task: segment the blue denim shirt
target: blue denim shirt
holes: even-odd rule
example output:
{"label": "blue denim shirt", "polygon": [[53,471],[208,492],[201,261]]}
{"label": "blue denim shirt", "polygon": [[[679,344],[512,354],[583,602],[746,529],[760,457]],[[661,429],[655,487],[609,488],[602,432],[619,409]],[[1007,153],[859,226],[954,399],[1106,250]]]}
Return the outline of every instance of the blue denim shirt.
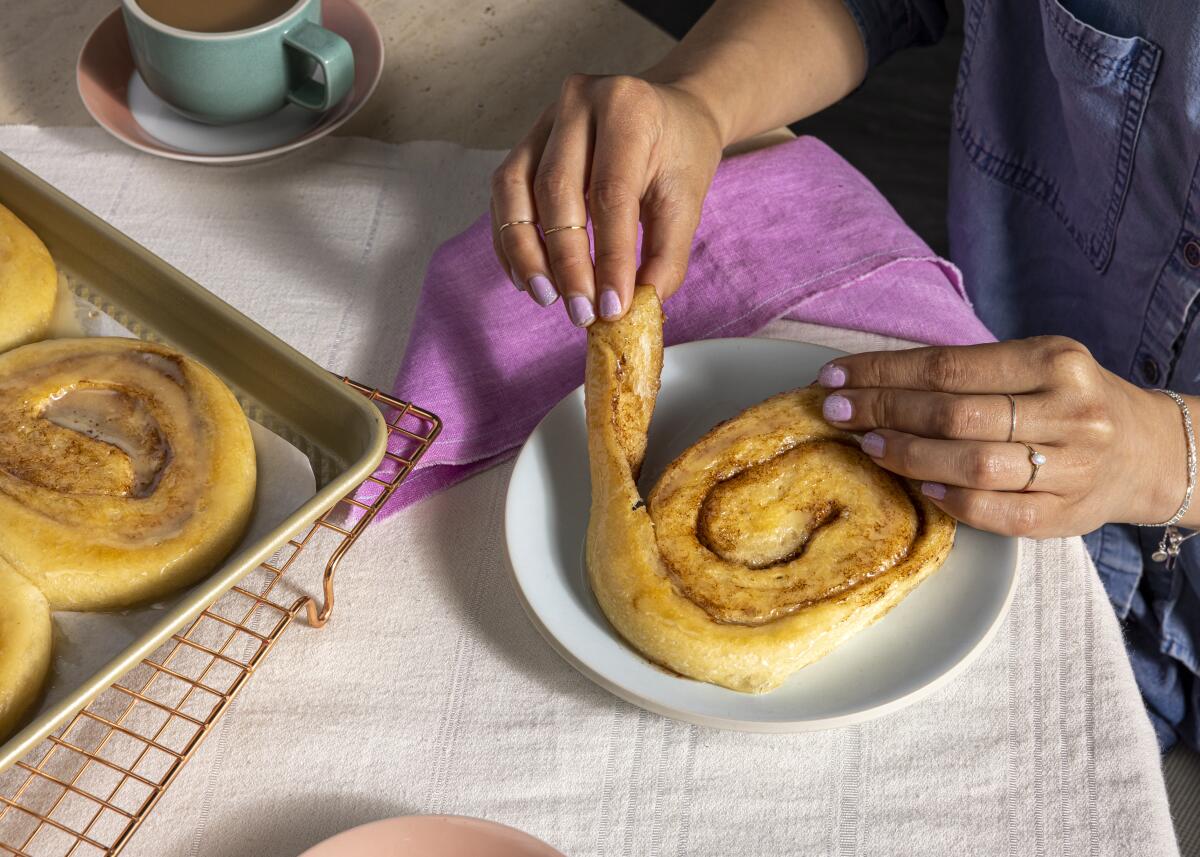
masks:
{"label": "blue denim shirt", "polygon": [[[1086,344],[1105,367],[1137,384],[1200,394],[1200,324],[1195,324],[1200,275],[1200,12],[1194,0],[966,0],[963,52],[952,110],[949,217],[951,257],[962,269],[978,314],[1001,340],[1045,333],[1069,335]],[[1144,698],[1164,750],[1179,738],[1200,747],[1200,538],[1187,542],[1180,562],[1170,571],[1148,558],[1162,531],[1110,525],[1085,537],[1112,603],[1125,628],[1128,651]],[[941,0],[845,0],[862,32],[872,67],[900,48],[939,39],[946,17]]]}

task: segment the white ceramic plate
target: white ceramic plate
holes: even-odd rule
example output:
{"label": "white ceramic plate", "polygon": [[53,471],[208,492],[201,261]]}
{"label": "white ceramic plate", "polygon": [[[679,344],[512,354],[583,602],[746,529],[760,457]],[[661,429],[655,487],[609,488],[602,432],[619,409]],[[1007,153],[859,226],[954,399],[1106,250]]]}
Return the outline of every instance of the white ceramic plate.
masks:
{"label": "white ceramic plate", "polygon": [[[945,564],[887,616],[819,662],[798,672],[783,687],[764,695],[749,695],[671,675],[644,659],[618,636],[602,614],[587,582],[583,553],[590,501],[583,391],[580,387],[555,406],[530,437],[517,459],[507,494],[505,529],[510,565],[516,589],[533,623],[568,662],[612,693],[654,712],[707,726],[765,732],[804,731],[846,725],[891,712],[927,695],[962,670],[987,644],[1003,620],[1017,584],[1017,541],[959,525],[954,548]],[[666,349],[662,383],[641,482],[644,493],[668,463],[715,424],[776,393],[805,385],[837,351],[802,343],[760,339],[728,339],[685,344]]]}

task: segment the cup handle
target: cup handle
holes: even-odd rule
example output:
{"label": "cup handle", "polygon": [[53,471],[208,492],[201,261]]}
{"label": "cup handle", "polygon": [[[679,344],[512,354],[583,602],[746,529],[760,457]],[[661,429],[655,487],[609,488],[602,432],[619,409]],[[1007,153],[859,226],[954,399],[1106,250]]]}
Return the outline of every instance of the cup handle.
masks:
{"label": "cup handle", "polygon": [[284,42],[286,46],[310,57],[320,64],[324,72],[325,83],[309,79],[288,94],[289,101],[309,110],[324,111],[336,104],[350,91],[354,80],[354,59],[351,46],[344,38],[313,22],[306,21],[284,34]]}

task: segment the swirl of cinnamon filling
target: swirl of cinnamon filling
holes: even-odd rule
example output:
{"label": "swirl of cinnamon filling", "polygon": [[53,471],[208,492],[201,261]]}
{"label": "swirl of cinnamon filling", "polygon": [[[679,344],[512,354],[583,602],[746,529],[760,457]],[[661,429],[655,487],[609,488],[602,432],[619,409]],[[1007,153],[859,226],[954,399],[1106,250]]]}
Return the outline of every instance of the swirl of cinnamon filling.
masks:
{"label": "swirl of cinnamon filling", "polygon": [[38,342],[0,355],[0,556],[41,590],[52,609],[115,610],[159,598],[211,572],[240,538],[251,512],[256,480],[254,448],[247,421],[233,394],[209,369],[169,348],[132,339],[95,338]]}
{"label": "swirl of cinnamon filling", "polygon": [[639,287],[629,314],[618,322],[599,322],[591,327],[585,385],[593,498],[586,555],[591,585],[604,612],[616,629],[647,658],[683,675],[746,692],[769,691],[887,613],[943,562],[952,545],[955,523],[904,480],[882,469],[859,450],[851,435],[831,428],[820,415],[823,391],[811,387],[774,396],[715,428],[670,464],[643,504],[635,482],[657,393],[662,360],[661,309],[652,287]]}

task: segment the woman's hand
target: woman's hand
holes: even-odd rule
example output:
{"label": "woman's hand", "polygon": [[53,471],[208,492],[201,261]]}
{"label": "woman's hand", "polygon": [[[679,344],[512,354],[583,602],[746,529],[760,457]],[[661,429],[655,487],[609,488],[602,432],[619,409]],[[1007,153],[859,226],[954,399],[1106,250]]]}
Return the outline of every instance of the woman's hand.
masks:
{"label": "woman's hand", "polygon": [[[819,384],[837,390],[824,400],[824,418],[837,427],[865,432],[861,448],[886,469],[922,482],[921,491],[952,516],[979,528],[1009,535],[1044,537],[1082,534],[1110,521],[1153,523],[1169,519],[1179,507],[1186,487],[1186,441],[1177,404],[1162,394],[1137,388],[1100,366],[1083,345],[1066,338],[1049,336],[984,345],[869,353],[839,358],[821,369]],[[1046,458],[1033,483],[1024,490],[1034,468],[1024,442]],[[1016,430],[1009,441],[1012,411],[1008,393],[1016,405]]]}
{"label": "woman's hand", "polygon": [[[617,318],[628,309],[635,282],[653,283],[663,299],[673,293],[683,281],[702,204],[721,156],[722,140],[716,120],[699,98],[678,87],[627,76],[598,77],[574,74],[564,82],[559,100],[545,111],[526,138],[515,147],[493,175],[491,211],[493,241],[497,258],[516,286],[545,307],[562,295],[572,322],[584,328],[597,317]],[[590,222],[594,230],[595,260],[593,264],[586,230],[563,229],[543,235],[540,231]],[[641,269],[637,264],[638,221],[644,225]]]}
{"label": "woman's hand", "polygon": [[[654,284],[664,299],[682,284],[703,202],[724,147],[811,114],[839,100],[862,81],[868,57],[856,23],[843,0],[717,0],[678,45],[642,76],[570,76],[557,99],[493,175],[491,211],[494,251],[513,283],[545,307],[562,295],[571,321],[582,327],[597,317],[618,318],[628,309],[635,282]],[[583,228],[590,220],[593,230],[594,264]],[[637,261],[637,226],[644,226],[640,270]]]}

